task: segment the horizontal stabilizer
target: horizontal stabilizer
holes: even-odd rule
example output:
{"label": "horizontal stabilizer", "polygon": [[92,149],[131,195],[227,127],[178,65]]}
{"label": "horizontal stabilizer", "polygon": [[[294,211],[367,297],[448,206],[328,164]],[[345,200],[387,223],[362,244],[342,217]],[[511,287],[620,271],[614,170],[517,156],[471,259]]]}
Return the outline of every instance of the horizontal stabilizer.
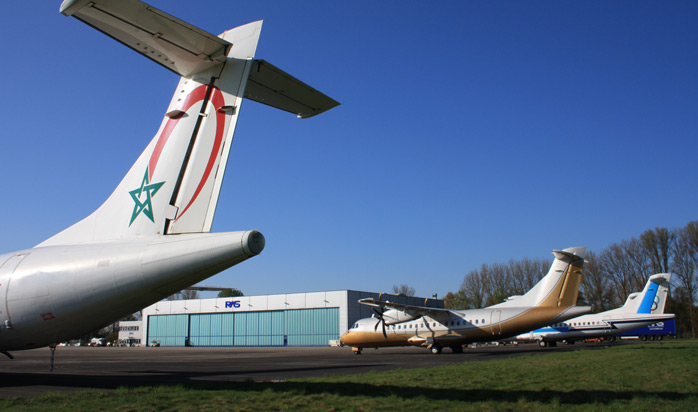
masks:
{"label": "horizontal stabilizer", "polygon": [[[204,74],[205,83],[209,77],[219,77],[234,42],[226,40],[198,28],[157,9],[139,0],[64,0],[60,9],[61,13],[67,16],[72,16],[97,29],[157,63],[185,78],[191,78],[199,74]],[[267,62],[262,60],[255,60],[247,81],[244,97],[281,110],[292,113],[301,118],[309,118],[338,106],[338,102]],[[252,58],[252,56],[239,56],[243,58]]]}
{"label": "horizontal stabilizer", "polygon": [[301,118],[308,118],[324,112],[341,104],[269,63],[263,60],[255,60],[250,73],[244,97],[281,110],[295,114]]}
{"label": "horizontal stabilizer", "polygon": [[568,248],[564,250],[553,250],[553,254],[556,259],[569,263],[572,263],[585,258],[585,249],[587,248],[581,247],[575,247],[571,248]]}
{"label": "horizontal stabilizer", "polygon": [[138,0],[65,0],[61,5],[60,12],[65,15],[74,17],[99,30],[168,69],[184,77],[188,77],[223,64],[232,44]]}

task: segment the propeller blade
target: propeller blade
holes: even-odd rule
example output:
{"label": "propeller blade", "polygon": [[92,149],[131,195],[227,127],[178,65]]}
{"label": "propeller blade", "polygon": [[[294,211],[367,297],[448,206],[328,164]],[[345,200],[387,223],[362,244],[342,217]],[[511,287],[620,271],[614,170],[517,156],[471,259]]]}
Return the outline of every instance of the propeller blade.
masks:
{"label": "propeller blade", "polygon": [[[374,331],[377,331],[377,326],[378,328],[379,323],[382,323],[382,332],[385,338],[387,338],[386,326],[384,318],[385,307],[380,307],[380,311],[374,307],[372,307],[372,309],[377,315],[378,322],[376,323],[374,327]],[[380,292],[378,301],[382,301],[382,297],[383,293],[381,293]]]}

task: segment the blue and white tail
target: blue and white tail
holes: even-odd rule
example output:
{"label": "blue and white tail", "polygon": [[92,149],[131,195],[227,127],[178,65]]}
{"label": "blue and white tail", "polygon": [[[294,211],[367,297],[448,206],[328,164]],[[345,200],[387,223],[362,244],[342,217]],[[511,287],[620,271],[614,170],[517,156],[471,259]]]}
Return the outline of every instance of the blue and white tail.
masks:
{"label": "blue and white tail", "polygon": [[621,309],[625,313],[652,314],[663,314],[666,304],[671,276],[669,272],[650,276],[642,292],[637,292],[630,295]]}
{"label": "blue and white tail", "polygon": [[262,26],[261,21],[248,24],[215,36],[137,0],[65,0],[61,6],[61,13],[76,18],[101,31],[168,69],[182,76],[155,136],[106,202],[88,217],[39,245],[75,244],[142,236],[210,232],[243,96],[304,117],[309,117],[334,107],[338,103],[264,61],[253,60]]}

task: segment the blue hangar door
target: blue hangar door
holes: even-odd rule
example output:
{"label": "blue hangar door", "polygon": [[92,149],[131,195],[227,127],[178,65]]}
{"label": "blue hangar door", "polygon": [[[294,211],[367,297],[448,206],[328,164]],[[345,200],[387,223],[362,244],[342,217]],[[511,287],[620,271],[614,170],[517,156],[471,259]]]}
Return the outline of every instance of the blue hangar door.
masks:
{"label": "blue hangar door", "polygon": [[216,313],[162,315],[148,316],[148,344],[156,342],[163,346],[327,346],[330,340],[339,340],[339,308],[315,308],[273,311]]}

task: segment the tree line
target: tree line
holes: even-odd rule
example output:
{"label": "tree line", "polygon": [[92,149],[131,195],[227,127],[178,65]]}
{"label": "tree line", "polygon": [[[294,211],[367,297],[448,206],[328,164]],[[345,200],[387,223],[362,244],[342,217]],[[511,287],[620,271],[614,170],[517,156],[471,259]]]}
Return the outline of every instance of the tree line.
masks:
{"label": "tree line", "polygon": [[[593,312],[600,312],[622,306],[630,293],[641,291],[650,276],[657,273],[672,273],[671,285],[666,312],[676,314],[677,334],[696,338],[697,323],[695,302],[698,285],[698,221],[694,221],[681,228],[674,229],[660,228],[646,230],[638,237],[613,244],[597,253],[588,250],[580,290],[578,305],[590,305]],[[502,302],[508,297],[523,294],[535,285],[549,271],[551,260],[525,258],[521,260],[511,260],[504,264],[483,264],[480,268],[467,273],[458,291],[448,293],[444,299],[445,307],[455,309],[479,308]]]}

